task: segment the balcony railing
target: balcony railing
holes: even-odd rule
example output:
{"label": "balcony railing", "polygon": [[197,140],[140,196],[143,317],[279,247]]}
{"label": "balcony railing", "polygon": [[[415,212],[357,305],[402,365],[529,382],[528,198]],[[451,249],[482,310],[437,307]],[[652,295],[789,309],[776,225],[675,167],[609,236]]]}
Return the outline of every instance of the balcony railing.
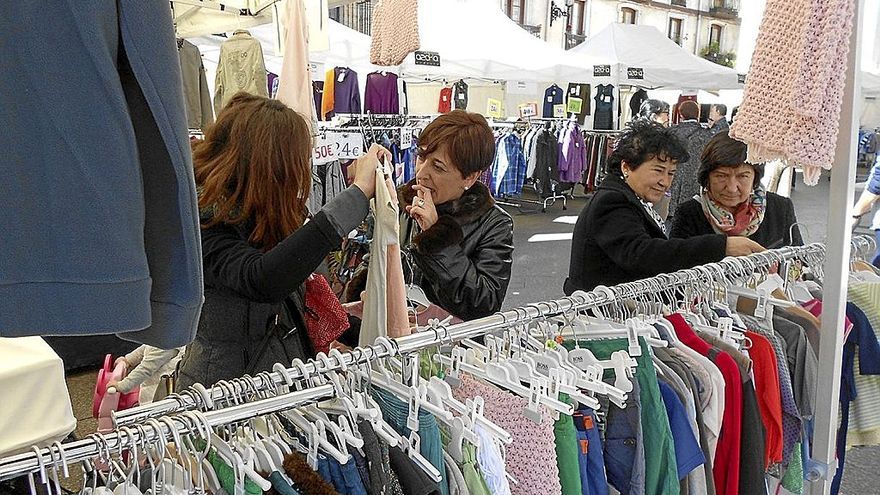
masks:
{"label": "balcony railing", "polygon": [[584,35],[580,35],[572,33],[567,32],[565,35],[565,49],[567,50],[572,48],[586,41],[587,37]]}
{"label": "balcony railing", "polygon": [[734,19],[738,17],[738,13],[740,6],[739,0],[713,0],[709,10],[711,15],[722,18]]}
{"label": "balcony railing", "polygon": [[519,24],[522,28],[537,38],[541,38],[541,34],[542,26],[540,25],[535,25]]}

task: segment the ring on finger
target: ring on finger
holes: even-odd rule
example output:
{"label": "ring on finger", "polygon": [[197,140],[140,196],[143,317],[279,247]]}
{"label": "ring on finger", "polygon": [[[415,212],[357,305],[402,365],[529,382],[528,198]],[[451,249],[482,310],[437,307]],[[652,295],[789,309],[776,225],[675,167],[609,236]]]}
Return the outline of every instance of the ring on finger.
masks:
{"label": "ring on finger", "polygon": [[423,199],[419,199],[417,203],[419,207],[423,207],[425,205],[425,201]]}

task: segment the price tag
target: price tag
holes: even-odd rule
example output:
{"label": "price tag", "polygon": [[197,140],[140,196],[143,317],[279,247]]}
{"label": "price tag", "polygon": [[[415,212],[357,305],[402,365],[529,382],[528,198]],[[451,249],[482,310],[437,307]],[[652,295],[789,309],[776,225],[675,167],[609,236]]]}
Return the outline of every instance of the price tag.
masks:
{"label": "price tag", "polygon": [[522,104],[518,106],[520,118],[528,118],[537,116],[537,103],[525,103],[527,104]]}
{"label": "price tag", "polygon": [[757,300],[757,304],[753,315],[757,318],[763,318],[767,317],[767,309],[769,301],[769,292],[765,289],[760,288],[756,291],[758,292]]}
{"label": "price tag", "polygon": [[318,165],[329,163],[337,159],[335,152],[335,145],[328,139],[326,135],[322,133],[316,140],[313,149],[313,159],[315,164]]}
{"label": "price tag", "polygon": [[412,142],[413,132],[412,128],[401,128],[401,136],[400,141],[401,145],[401,149],[407,149],[412,146]]}
{"label": "price tag", "polygon": [[566,106],[562,104],[557,104],[553,106],[553,117],[556,118],[564,118],[566,115]]}
{"label": "price tag", "polygon": [[358,133],[346,133],[336,133],[328,134],[328,139],[335,144],[334,152],[337,158],[344,159],[357,159],[363,152],[363,137]]}
{"label": "price tag", "polygon": [[502,103],[500,100],[489,98],[487,102],[487,114],[489,117],[500,118],[502,117]]}
{"label": "price tag", "polygon": [[567,104],[567,112],[569,113],[580,114],[583,106],[583,100],[577,97],[569,96]]}

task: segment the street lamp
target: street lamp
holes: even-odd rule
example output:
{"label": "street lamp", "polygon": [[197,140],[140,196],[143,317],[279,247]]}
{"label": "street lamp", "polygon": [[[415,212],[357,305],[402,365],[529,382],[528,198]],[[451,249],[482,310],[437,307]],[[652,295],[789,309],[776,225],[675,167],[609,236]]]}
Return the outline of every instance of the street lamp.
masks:
{"label": "street lamp", "polygon": [[551,0],[550,5],[550,25],[552,26],[554,21],[562,17],[568,17],[571,7],[573,6],[574,0],[565,0],[565,10],[559,7],[554,0]]}

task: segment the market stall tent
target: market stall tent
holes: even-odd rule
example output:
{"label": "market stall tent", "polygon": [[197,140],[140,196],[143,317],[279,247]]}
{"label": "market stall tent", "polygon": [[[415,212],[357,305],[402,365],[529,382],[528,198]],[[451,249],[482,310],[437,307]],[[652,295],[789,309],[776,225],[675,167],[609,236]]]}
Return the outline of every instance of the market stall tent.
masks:
{"label": "market stall tent", "polygon": [[731,89],[741,89],[743,85],[736,71],[693,55],[678,45],[653,26],[613,23],[569,52],[580,58],[582,65],[589,68],[590,79],[597,84],[632,85],[650,89],[701,90],[712,91]]}

